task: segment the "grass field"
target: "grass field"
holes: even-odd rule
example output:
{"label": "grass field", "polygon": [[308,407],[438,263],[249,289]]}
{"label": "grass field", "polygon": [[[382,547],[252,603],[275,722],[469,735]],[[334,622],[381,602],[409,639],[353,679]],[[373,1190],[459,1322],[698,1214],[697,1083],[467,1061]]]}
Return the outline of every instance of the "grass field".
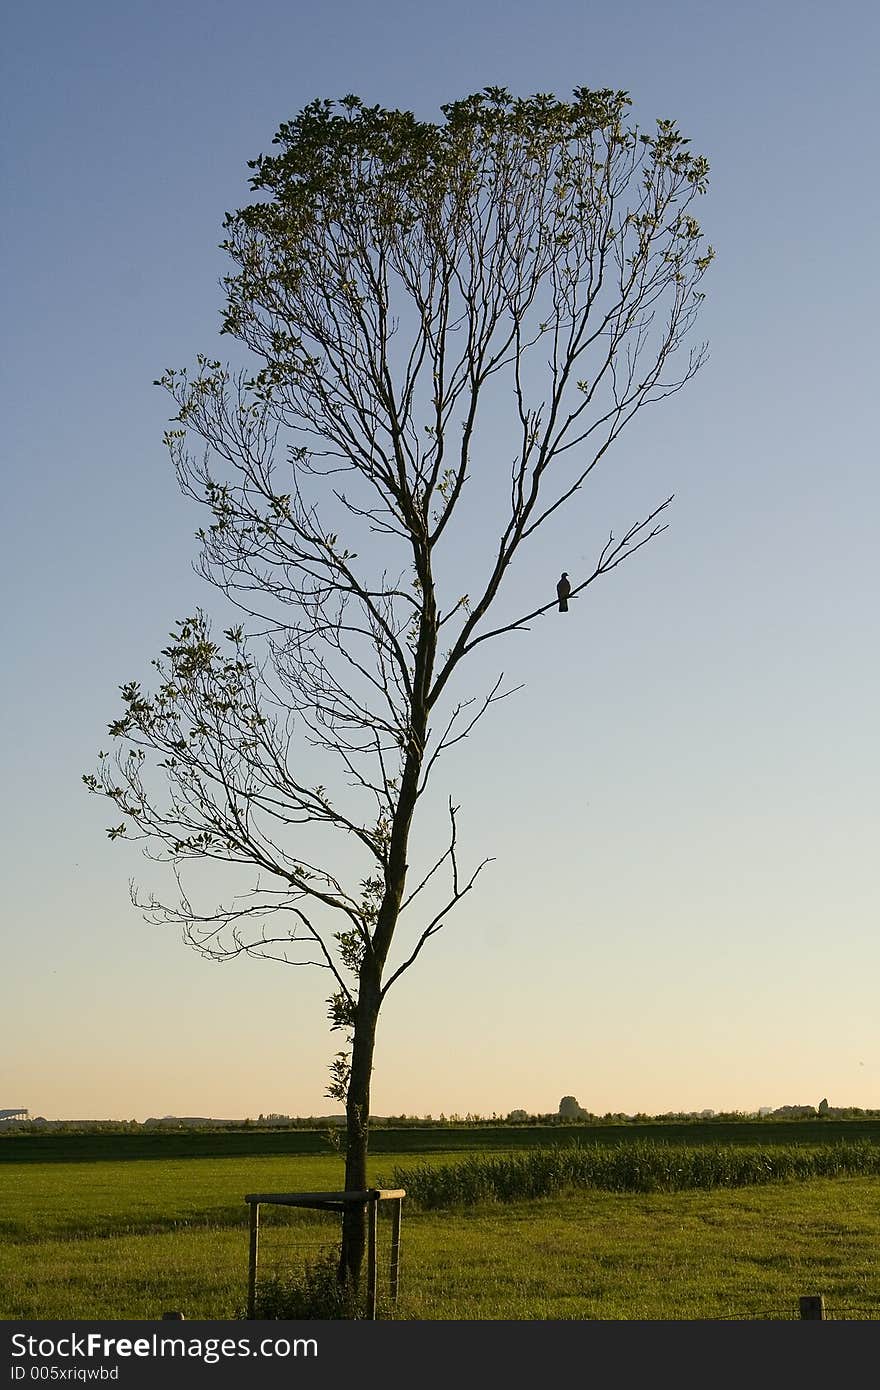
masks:
{"label": "grass field", "polygon": [[[571,1319],[795,1317],[800,1294],[824,1292],[831,1315],[880,1318],[880,1178],[855,1176],[704,1191],[625,1193],[581,1191],[538,1199],[418,1212],[404,1203],[401,1295],[394,1316],[424,1319]],[[342,1186],[342,1162],[322,1136],[295,1131],[283,1134],[170,1135],[145,1158],[117,1142],[157,1135],[50,1136],[52,1151],[40,1153],[37,1136],[0,1140],[0,1315],[4,1318],[154,1318],[173,1308],[192,1318],[233,1318],[242,1310],[247,1283],[247,1192],[333,1189]],[[386,1181],[396,1166],[437,1165],[548,1144],[548,1132],[502,1130],[377,1131],[371,1181]],[[262,1253],[266,1274],[300,1265],[335,1240],[338,1217],[264,1208]],[[844,1123],[843,1135],[820,1126],[823,1140],[879,1137]],[[664,1127],[666,1142],[694,1144],[693,1127]],[[792,1144],[791,1126],[772,1127],[775,1141]],[[387,1259],[388,1225],[380,1222],[380,1264]],[[794,1126],[811,1147],[818,1141],[810,1126]],[[552,1130],[565,1143],[590,1132]],[[645,1140],[648,1125],[617,1135]],[[99,1140],[90,1155],[72,1139]],[[247,1142],[245,1153],[228,1141]]]}
{"label": "grass field", "polygon": [[[664,1123],[506,1126],[377,1128],[371,1132],[370,1147],[373,1155],[396,1155],[520,1150],[558,1144],[631,1143],[634,1139],[684,1145],[781,1145],[826,1143],[867,1139],[880,1144],[880,1120],[807,1119],[787,1121],[700,1121],[692,1124]],[[85,1133],[41,1132],[0,1134],[0,1164],[30,1160],[63,1162],[123,1159],[299,1155],[329,1155],[332,1149],[327,1130],[259,1130],[211,1131],[183,1130],[167,1132],[143,1130],[131,1133],[89,1132]]]}

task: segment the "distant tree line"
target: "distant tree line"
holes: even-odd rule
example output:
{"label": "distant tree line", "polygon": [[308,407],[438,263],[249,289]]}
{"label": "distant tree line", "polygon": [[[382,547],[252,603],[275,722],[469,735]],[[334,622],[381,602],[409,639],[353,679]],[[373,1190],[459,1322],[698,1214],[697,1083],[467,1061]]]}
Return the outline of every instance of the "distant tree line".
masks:
{"label": "distant tree line", "polygon": [[[509,1127],[514,1128],[560,1126],[581,1128],[626,1125],[687,1124],[692,1125],[745,1122],[771,1125],[782,1122],[823,1120],[880,1119],[880,1108],[838,1107],[819,1111],[797,1106],[798,1114],[784,1113],[794,1107],[784,1107],[777,1112],[720,1111],[710,1115],[687,1112],[665,1112],[660,1114],[609,1112],[599,1115],[584,1110],[576,1117],[553,1112],[537,1113],[515,1110],[503,1115],[494,1112],[488,1116],[477,1113],[405,1114],[371,1117],[371,1125],[376,1129]],[[0,1122],[0,1136],[31,1133],[36,1129],[45,1129],[57,1133],[105,1133],[178,1132],[183,1129],[194,1132],[222,1132],[272,1130],[322,1130],[344,1126],[344,1116],[286,1116],[278,1114],[260,1114],[256,1119],[218,1120],[206,1118],[168,1117],[145,1120],[49,1120],[39,1116],[29,1120]]]}

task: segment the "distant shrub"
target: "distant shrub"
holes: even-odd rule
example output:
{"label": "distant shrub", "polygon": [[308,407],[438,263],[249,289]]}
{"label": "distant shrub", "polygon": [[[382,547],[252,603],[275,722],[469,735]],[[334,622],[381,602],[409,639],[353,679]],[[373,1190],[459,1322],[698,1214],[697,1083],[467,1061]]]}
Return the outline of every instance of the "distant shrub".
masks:
{"label": "distant shrub", "polygon": [[405,1188],[408,1201],[424,1209],[498,1201],[507,1202],[551,1195],[568,1189],[591,1188],[619,1192],[649,1192],[746,1186],[778,1181],[849,1175],[880,1175],[880,1146],[864,1140],[815,1147],[791,1146],[768,1149],[737,1146],[689,1147],[642,1141],[608,1147],[578,1144],[496,1157],[474,1157],[455,1164],[394,1169],[387,1186]]}

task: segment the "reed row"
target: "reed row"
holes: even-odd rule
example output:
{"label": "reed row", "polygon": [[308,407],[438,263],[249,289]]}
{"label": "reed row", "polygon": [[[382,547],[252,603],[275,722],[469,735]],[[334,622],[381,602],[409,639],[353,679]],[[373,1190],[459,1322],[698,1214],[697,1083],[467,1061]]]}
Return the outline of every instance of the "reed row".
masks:
{"label": "reed row", "polygon": [[510,1202],[552,1195],[571,1189],[597,1189],[606,1191],[640,1193],[738,1187],[774,1182],[845,1176],[880,1176],[880,1144],[861,1140],[811,1147],[744,1148],[740,1146],[688,1147],[645,1141],[607,1147],[592,1144],[556,1147],[503,1156],[472,1157],[449,1165],[394,1167],[390,1178],[378,1185],[405,1189],[410,1203],[424,1210],[489,1202]]}

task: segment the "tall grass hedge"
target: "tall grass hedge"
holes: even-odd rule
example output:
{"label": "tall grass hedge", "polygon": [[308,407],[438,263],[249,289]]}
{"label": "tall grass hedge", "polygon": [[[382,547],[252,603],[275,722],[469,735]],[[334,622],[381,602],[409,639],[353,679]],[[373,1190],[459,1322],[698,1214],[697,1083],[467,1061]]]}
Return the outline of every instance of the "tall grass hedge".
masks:
{"label": "tall grass hedge", "polygon": [[607,1147],[592,1144],[550,1148],[497,1157],[473,1157],[451,1165],[395,1167],[389,1180],[378,1185],[406,1189],[407,1201],[426,1209],[491,1202],[509,1202],[557,1194],[568,1189],[591,1188],[623,1193],[672,1192],[693,1189],[709,1189],[824,1177],[880,1175],[880,1146],[867,1140],[809,1147],[746,1148],[740,1146],[684,1147],[638,1140],[630,1144]]}

